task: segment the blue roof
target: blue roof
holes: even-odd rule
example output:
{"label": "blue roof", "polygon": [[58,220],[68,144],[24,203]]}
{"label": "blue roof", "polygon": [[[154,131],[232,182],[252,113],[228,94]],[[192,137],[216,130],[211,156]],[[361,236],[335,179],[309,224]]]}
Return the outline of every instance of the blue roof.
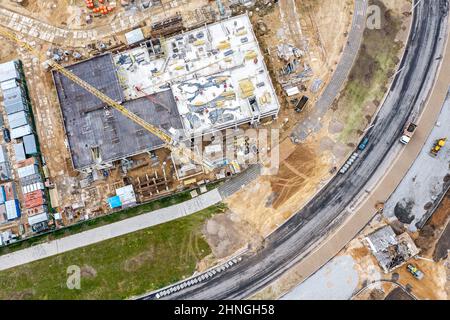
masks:
{"label": "blue roof", "polygon": [[117,208],[122,206],[122,204],[119,196],[116,196],[108,198],[108,202],[110,206],[112,209]]}

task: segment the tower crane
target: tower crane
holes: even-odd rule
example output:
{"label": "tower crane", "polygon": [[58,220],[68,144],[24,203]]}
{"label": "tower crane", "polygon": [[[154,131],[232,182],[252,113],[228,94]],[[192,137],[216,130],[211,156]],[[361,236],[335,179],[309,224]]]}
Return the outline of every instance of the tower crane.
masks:
{"label": "tower crane", "polygon": [[[52,60],[48,60],[48,65],[75,83],[101,100],[107,105],[117,110],[123,115],[136,123],[152,134],[161,139],[166,144],[164,145],[181,159],[187,158],[204,167],[207,171],[211,171],[214,167],[208,161],[198,154],[175,139],[163,130],[154,126],[127,109],[123,106],[85,81],[81,79],[58,63]],[[20,46],[36,57],[42,60],[42,55],[35,49],[27,43],[19,38],[13,33],[0,26],[0,35]]]}

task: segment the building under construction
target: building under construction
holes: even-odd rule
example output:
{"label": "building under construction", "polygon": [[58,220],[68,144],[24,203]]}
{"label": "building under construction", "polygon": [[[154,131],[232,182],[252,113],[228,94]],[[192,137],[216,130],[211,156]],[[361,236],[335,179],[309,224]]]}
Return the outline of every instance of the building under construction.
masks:
{"label": "building under construction", "polygon": [[[144,40],[140,45],[115,54],[109,53],[69,66],[68,70],[98,89],[149,123],[164,130],[172,136],[191,138],[227,128],[237,127],[245,123],[258,124],[263,117],[278,116],[279,104],[248,16],[241,15],[168,38]],[[53,73],[74,168],[88,173],[92,168],[99,169],[111,167],[113,162],[163,147],[162,141],[91,94],[56,71]]]}
{"label": "building under construction", "polygon": [[[101,101],[59,73],[55,72],[54,77],[62,112],[67,137],[71,152],[73,165],[76,170],[88,169],[92,167],[101,168],[115,161],[148,151],[160,148],[164,144],[161,140],[148,132],[132,121],[126,118],[116,110],[108,107]],[[162,91],[153,96],[159,101],[163,101],[164,105],[170,107],[170,111],[144,97],[124,102],[124,96],[117,77],[111,54],[105,54],[71,66],[67,68],[73,73],[123,105],[128,109],[150,123],[168,131],[172,128],[181,128],[181,122],[173,96],[170,90]]]}

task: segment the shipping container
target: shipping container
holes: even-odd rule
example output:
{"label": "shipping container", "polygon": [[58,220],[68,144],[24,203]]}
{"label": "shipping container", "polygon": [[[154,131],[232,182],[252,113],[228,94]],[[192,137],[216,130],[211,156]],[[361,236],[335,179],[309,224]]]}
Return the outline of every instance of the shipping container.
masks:
{"label": "shipping container", "polygon": [[3,181],[7,181],[12,179],[12,176],[10,164],[9,162],[2,162],[4,163],[0,163],[0,180]]}
{"label": "shipping container", "polygon": [[0,224],[1,224],[7,221],[6,218],[6,208],[5,204],[0,204]]}
{"label": "shipping container", "polygon": [[17,162],[17,167],[20,168],[31,165],[36,164],[38,164],[37,159],[35,157],[32,157],[28,158],[26,160],[20,161]]}
{"label": "shipping container", "polygon": [[29,109],[27,101],[25,97],[25,94],[20,87],[9,89],[3,92],[4,98],[4,104],[5,110],[7,114],[11,114],[22,111],[28,111]]}
{"label": "shipping container", "polygon": [[30,125],[25,125],[17,128],[13,128],[11,131],[11,137],[14,139],[20,138],[24,136],[28,135],[32,133],[32,129]]}
{"label": "shipping container", "polygon": [[108,202],[109,206],[113,209],[121,207],[122,205],[121,201],[119,196],[116,196],[108,198]]}
{"label": "shipping container", "polygon": [[40,183],[44,182],[42,176],[41,177],[40,173],[34,173],[34,174],[27,176],[23,178],[20,178],[20,182],[22,186],[31,185],[36,183]]}
{"label": "shipping container", "polygon": [[48,221],[48,214],[46,213],[42,213],[37,215],[29,217],[28,216],[28,221],[30,226],[32,226],[32,225],[46,221]]}
{"label": "shipping container", "polygon": [[3,93],[3,91],[19,87],[19,84],[18,84],[16,79],[10,79],[12,80],[5,81],[0,83],[0,87],[2,91]]}
{"label": "shipping container", "polygon": [[129,205],[136,203],[136,198],[134,190],[132,185],[130,185],[117,189],[116,190],[116,195],[119,196],[122,206]]}
{"label": "shipping container", "polygon": [[20,72],[19,61],[17,60],[13,60],[15,61],[11,61],[0,64],[0,82],[9,81],[7,80],[15,79],[20,80],[21,78]]}
{"label": "shipping container", "polygon": [[31,185],[22,186],[22,193],[25,194],[38,190],[44,190],[45,188],[44,184],[42,183],[35,183]]}
{"label": "shipping container", "polygon": [[38,190],[31,192],[24,195],[24,207],[28,209],[36,207],[41,206],[46,203],[45,202],[45,196],[43,191],[41,190]]}
{"label": "shipping container", "polygon": [[6,195],[5,188],[2,184],[2,186],[0,186],[0,204],[4,204],[7,200]]}
{"label": "shipping container", "polygon": [[18,143],[13,145],[14,150],[16,159],[16,161],[22,161],[26,159],[26,157],[23,143]]}
{"label": "shipping container", "polygon": [[133,30],[125,34],[125,37],[127,41],[128,45],[134,44],[142,41],[145,39],[141,28],[140,28]]}
{"label": "shipping container", "polygon": [[0,163],[7,162],[9,162],[8,155],[7,151],[4,145],[1,145],[0,148]]}
{"label": "shipping container", "polygon": [[39,174],[39,170],[37,165],[35,164],[31,164],[33,165],[30,165],[23,167],[17,169],[18,177],[20,178],[24,178],[35,174]]}
{"label": "shipping container", "polygon": [[30,134],[23,137],[23,141],[25,149],[25,153],[28,155],[34,155],[38,153],[36,139],[34,134]]}
{"label": "shipping container", "polygon": [[48,208],[46,205],[43,205],[39,206],[27,209],[24,210],[25,214],[29,217],[44,213],[48,213]]}
{"label": "shipping container", "polygon": [[22,126],[30,124],[29,121],[29,119],[27,115],[24,111],[20,111],[15,113],[10,114],[7,116],[8,120],[9,126],[11,129],[17,128]]}
{"label": "shipping container", "polygon": [[17,193],[16,186],[14,182],[7,182],[9,183],[4,183],[3,186],[5,191],[6,197],[6,201],[15,199],[16,197],[17,199]]}

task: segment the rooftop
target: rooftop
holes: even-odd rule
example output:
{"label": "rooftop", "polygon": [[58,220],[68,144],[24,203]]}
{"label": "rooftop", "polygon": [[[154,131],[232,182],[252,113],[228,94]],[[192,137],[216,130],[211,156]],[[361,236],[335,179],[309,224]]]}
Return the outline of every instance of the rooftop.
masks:
{"label": "rooftop", "polygon": [[17,61],[11,61],[0,64],[0,82],[2,82],[17,78],[19,78],[19,74],[17,69],[18,63]]}
{"label": "rooftop", "polygon": [[[58,73],[54,73],[54,78],[63,115],[67,135],[71,151],[73,164],[76,169],[82,169],[100,162],[109,162],[117,160],[143,152],[161,147],[163,143],[160,139],[149,133],[114,109],[108,107],[97,98],[74,83]],[[168,130],[172,128],[182,128],[174,99],[170,89],[154,95],[149,99],[144,97],[123,103],[125,107],[151,124]],[[119,102],[124,100],[123,93],[118,80],[111,54],[105,54],[83,62],[70,66],[69,70],[110,97]],[[162,102],[165,107],[154,102]],[[165,108],[169,107],[169,113]]]}

